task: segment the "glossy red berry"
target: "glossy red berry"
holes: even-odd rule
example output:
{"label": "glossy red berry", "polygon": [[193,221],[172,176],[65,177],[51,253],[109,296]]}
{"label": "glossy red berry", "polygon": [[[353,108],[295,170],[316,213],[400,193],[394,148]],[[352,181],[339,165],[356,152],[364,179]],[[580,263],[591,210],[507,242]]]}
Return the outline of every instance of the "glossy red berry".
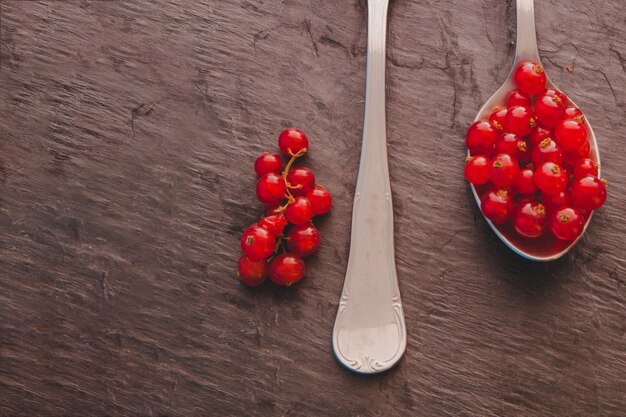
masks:
{"label": "glossy red berry", "polygon": [[273,173],[280,174],[283,165],[281,157],[279,155],[270,153],[269,152],[265,152],[257,158],[254,165],[255,170],[258,176],[261,176],[268,173]]}
{"label": "glossy red berry", "polygon": [[584,215],[579,211],[572,207],[563,207],[551,213],[550,220],[550,228],[555,237],[562,240],[574,240],[583,232],[586,220]]}
{"label": "glossy red berry", "polygon": [[605,181],[592,176],[588,176],[583,178],[577,179],[572,183],[570,190],[573,205],[578,208],[585,210],[593,210],[597,209],[603,205],[606,199],[606,192]]}
{"label": "glossy red berry", "polygon": [[285,197],[286,187],[283,177],[274,173],[267,173],[260,177],[257,184],[256,191],[257,197],[260,202],[266,205],[276,204]]}
{"label": "glossy red berry", "polygon": [[543,93],[543,94],[551,96],[555,96],[559,98],[560,102],[565,106],[569,103],[569,98],[562,92],[558,90],[550,88],[547,88]]}
{"label": "glossy red berry", "polygon": [[504,120],[507,112],[507,109],[503,107],[502,108],[498,107],[496,107],[490,115],[488,119],[492,126],[498,130],[498,131],[502,131],[503,129]]}
{"label": "glossy red berry", "polygon": [[313,211],[314,215],[322,215],[327,213],[330,209],[332,205],[332,197],[329,191],[320,185],[317,185],[315,188],[307,193],[306,198],[310,201]]}
{"label": "glossy red berry", "polygon": [[468,130],[466,137],[466,145],[472,155],[477,154],[493,155],[494,151],[494,146],[498,136],[498,132],[487,120],[481,120],[472,124]]}
{"label": "glossy red berry", "polygon": [[530,137],[530,142],[531,146],[535,146],[537,145],[542,141],[547,138],[554,138],[553,132],[554,131],[540,126],[539,126],[534,130],[532,131],[529,137]]}
{"label": "glossy red berry", "polygon": [[553,90],[545,90],[547,91],[537,97],[534,109],[535,115],[540,125],[550,128],[554,128],[564,117],[565,109],[561,97],[555,94]]}
{"label": "glossy red berry", "polygon": [[588,176],[598,177],[598,170],[599,166],[596,162],[589,158],[581,158],[573,165],[574,171],[574,178],[578,179]]}
{"label": "glossy red berry", "polygon": [[555,140],[561,147],[564,151],[568,151],[578,149],[583,146],[587,137],[587,133],[584,125],[575,119],[565,119],[558,123],[555,129]]}
{"label": "glossy red berry", "polygon": [[528,238],[535,238],[540,236],[545,232],[547,221],[547,216],[545,207],[540,203],[528,202],[516,208],[513,217],[513,224],[516,231],[522,236]]}
{"label": "glossy red berry", "polygon": [[241,280],[246,284],[254,287],[260,285],[266,280],[267,274],[267,261],[264,259],[256,260],[252,260],[244,255],[239,258],[238,265],[238,274]]}
{"label": "glossy red berry", "polygon": [[465,177],[469,182],[473,184],[478,185],[486,184],[490,179],[490,168],[491,162],[490,158],[484,155],[474,155],[476,156],[471,156],[466,159],[466,164],[464,169],[464,173]]}
{"label": "glossy red berry", "polygon": [[273,214],[265,217],[261,219],[258,223],[259,226],[265,228],[275,237],[281,236],[287,224],[287,220],[285,214],[279,213],[281,214]]}
{"label": "glossy red berry", "polygon": [[519,136],[524,136],[529,135],[536,126],[535,118],[531,109],[523,106],[514,106],[509,108],[505,117],[504,126],[505,131],[508,132],[513,133]]}
{"label": "glossy red berry", "polygon": [[278,141],[278,145],[282,153],[287,156],[292,157],[295,155],[300,155],[306,153],[309,146],[309,142],[307,136],[300,129],[294,128],[287,128],[281,132]]}
{"label": "glossy red berry", "polygon": [[547,161],[553,162],[557,164],[561,164],[563,160],[563,153],[560,148],[556,143],[556,142],[549,138],[546,138],[533,148],[531,156],[532,163],[536,166],[538,166]]}
{"label": "glossy red berry", "polygon": [[558,194],[552,195],[546,194],[542,194],[541,201],[548,210],[548,211],[552,212],[562,207],[571,205],[571,199],[570,195],[567,191],[563,191]]}
{"label": "glossy red berry", "polygon": [[590,142],[587,140],[586,140],[581,147],[576,150],[576,152],[579,156],[580,157],[585,157],[589,156],[590,150]]}
{"label": "glossy red berry", "polygon": [[530,168],[523,168],[520,172],[514,184],[514,189],[520,194],[529,196],[535,194],[537,191],[537,187],[534,181],[534,171]]}
{"label": "glossy red berry", "polygon": [[530,160],[530,151],[526,140],[512,133],[503,133],[496,142],[495,148],[497,154],[508,154],[514,157],[519,162]]}
{"label": "glossy red berry", "polygon": [[314,215],[313,208],[310,201],[306,197],[298,196],[293,203],[290,203],[287,207],[285,211],[285,215],[288,221],[293,224],[298,225],[308,223]]}
{"label": "glossy red berry", "polygon": [[513,185],[519,174],[519,166],[517,160],[507,154],[498,154],[492,159],[490,169],[490,177],[492,182],[498,187],[507,187]]}
{"label": "glossy red berry", "polygon": [[536,63],[528,61],[526,61],[519,64],[514,74],[514,79],[517,86],[520,91],[526,94],[537,94],[541,92],[545,89],[546,79],[546,75],[542,66]]}
{"label": "glossy red berry", "polygon": [[316,227],[310,223],[293,226],[289,231],[287,238],[287,245],[289,250],[299,256],[304,257],[311,255],[317,250],[320,242],[320,234]]}
{"label": "glossy red berry", "polygon": [[270,278],[275,284],[289,286],[301,280],[305,273],[305,264],[300,256],[290,253],[285,253],[275,257],[271,262],[269,268],[269,274]]}
{"label": "glossy red berry", "polygon": [[312,171],[305,167],[295,167],[290,170],[287,175],[287,182],[289,185],[290,192],[295,196],[301,195],[305,195],[315,187],[315,177]]}
{"label": "glossy red berry", "polygon": [[247,229],[242,236],[241,243],[242,248],[245,255],[252,260],[260,260],[269,257],[274,252],[275,246],[275,238],[268,229],[261,227],[256,224],[254,224]]}
{"label": "glossy red berry", "polygon": [[513,199],[517,196],[517,192],[514,187],[514,185],[502,187],[500,187],[490,182],[487,189],[490,191],[493,191],[498,192],[496,191],[504,190],[508,192]]}
{"label": "glossy red berry", "polygon": [[564,118],[578,119],[580,122],[584,122],[584,117],[582,111],[576,107],[574,106],[569,106],[565,108],[564,113]]}
{"label": "glossy red berry", "polygon": [[577,149],[564,152],[564,161],[571,165],[575,165],[578,160],[582,158],[587,158],[590,153],[590,144],[588,140],[586,140],[581,147]]}
{"label": "glossy red berry", "polygon": [[487,191],[481,200],[481,209],[485,217],[496,224],[502,224],[506,222],[512,214],[514,208],[513,199],[510,193],[504,189],[494,190]]}
{"label": "glossy red berry", "polygon": [[515,106],[522,106],[530,108],[532,105],[532,100],[530,96],[518,90],[513,90],[508,93],[506,101],[506,107],[509,108]]}
{"label": "glossy red berry", "polygon": [[544,193],[552,195],[557,195],[565,190],[568,180],[567,174],[562,168],[561,166],[553,162],[548,161],[538,166],[534,175],[535,182],[538,188]]}

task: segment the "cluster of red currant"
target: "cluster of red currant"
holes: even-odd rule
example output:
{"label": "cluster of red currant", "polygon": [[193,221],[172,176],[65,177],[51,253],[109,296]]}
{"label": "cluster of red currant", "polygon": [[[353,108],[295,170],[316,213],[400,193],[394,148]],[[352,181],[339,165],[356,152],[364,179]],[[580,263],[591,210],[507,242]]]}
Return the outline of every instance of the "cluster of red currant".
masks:
{"label": "cluster of red currant", "polygon": [[305,266],[302,258],[310,255],[316,251],[320,241],[320,233],[310,220],[316,215],[323,215],[330,210],[332,203],[331,195],[322,185],[316,185],[315,177],[311,169],[301,166],[291,168],[295,161],[306,153],[309,147],[309,142],[306,136],[300,129],[288,128],[281,133],[278,140],[278,145],[282,153],[290,158],[284,169],[280,155],[266,152],[256,159],[254,167],[259,178],[256,189],[257,199],[266,206],[264,215],[260,221],[247,228],[241,239],[241,244],[244,254],[240,258],[238,264],[239,278],[249,286],[257,286],[263,283],[268,275],[275,284],[289,286],[303,278],[305,271]]}
{"label": "cluster of red currant", "polygon": [[603,204],[606,198],[606,182],[598,177],[598,165],[590,157],[590,143],[587,138],[587,130],[583,112],[568,101],[568,97],[558,90],[546,88],[546,75],[541,65],[530,61],[520,63],[513,76],[518,90],[509,91],[505,107],[496,107],[486,120],[480,120],[471,125],[466,135],[466,143],[470,153],[465,166],[465,178],[474,185],[484,185],[481,203],[482,213],[495,224],[503,224],[511,218],[515,231],[525,238],[537,238],[549,229],[555,237],[562,240],[573,240],[581,234],[589,214]]}

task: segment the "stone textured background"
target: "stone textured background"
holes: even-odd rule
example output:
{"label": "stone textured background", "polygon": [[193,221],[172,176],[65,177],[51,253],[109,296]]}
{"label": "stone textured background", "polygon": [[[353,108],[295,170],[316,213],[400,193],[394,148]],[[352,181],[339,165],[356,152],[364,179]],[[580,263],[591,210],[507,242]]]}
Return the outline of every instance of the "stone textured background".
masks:
{"label": "stone textured background", "polygon": [[[584,109],[597,135],[611,194],[581,243],[565,258],[549,264],[533,264],[516,256],[500,243],[482,219],[463,180],[464,132],[478,109],[507,76],[514,52],[515,4],[510,0],[392,0],[389,13],[388,118],[389,158],[395,207],[397,264],[409,336],[407,353],[395,370],[368,378],[347,373],[332,357],[330,338],[348,254],[350,213],[359,155],[363,108],[367,2],[363,0],[44,1],[0,0],[0,415],[16,415],[418,416],[616,416],[626,414],[626,247],[625,106],[626,10],[618,0],[536,1],[538,38],[543,61],[551,78]],[[234,276],[241,232],[261,213],[254,196],[253,159],[263,150],[274,150],[279,130],[293,124],[307,131],[313,143],[305,162],[336,197],[332,214],[317,223],[324,238],[319,253],[308,261],[309,275],[299,286],[285,290],[269,285],[250,291]]]}

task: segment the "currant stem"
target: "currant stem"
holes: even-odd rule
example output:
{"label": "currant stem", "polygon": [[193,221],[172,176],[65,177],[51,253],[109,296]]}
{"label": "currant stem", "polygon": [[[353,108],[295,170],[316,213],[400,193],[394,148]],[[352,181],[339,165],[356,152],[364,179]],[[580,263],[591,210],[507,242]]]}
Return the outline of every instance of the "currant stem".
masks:
{"label": "currant stem", "polygon": [[290,204],[294,202],[295,200],[289,189],[297,189],[302,187],[302,185],[298,185],[297,187],[291,186],[291,184],[287,181],[287,177],[288,173],[296,159],[302,156],[306,153],[306,148],[301,150],[295,154],[290,154],[293,155],[285,167],[282,174],[283,179],[286,185],[286,196],[288,200],[287,204],[278,208],[282,211]]}
{"label": "currant stem", "polygon": [[275,248],[273,257],[274,256],[282,249],[282,253],[286,253],[284,242],[286,239],[287,238],[283,235],[282,235],[277,238],[278,241]]}

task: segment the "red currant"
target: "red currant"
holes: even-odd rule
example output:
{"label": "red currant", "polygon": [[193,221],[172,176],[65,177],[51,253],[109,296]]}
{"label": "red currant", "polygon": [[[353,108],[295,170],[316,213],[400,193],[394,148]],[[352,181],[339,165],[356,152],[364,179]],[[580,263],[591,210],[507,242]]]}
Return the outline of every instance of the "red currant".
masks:
{"label": "red currant", "polygon": [[498,131],[502,131],[503,130],[503,126],[504,120],[508,109],[504,108],[496,107],[493,111],[489,117],[489,121],[493,127],[497,129]]}
{"label": "red currant", "polygon": [[521,236],[529,238],[535,238],[541,236],[544,232],[546,225],[546,212],[545,208],[542,204],[530,202],[522,205],[515,209],[513,217],[513,224],[516,230]]}
{"label": "red currant", "polygon": [[312,171],[305,167],[295,167],[288,172],[287,177],[287,182],[289,186],[290,191],[294,196],[305,195],[314,188],[315,184],[315,177]]}
{"label": "red currant", "polygon": [[[543,126],[553,128],[564,118],[564,106],[560,97],[554,93],[554,90],[545,90],[547,91],[537,97],[534,110],[535,111],[535,115],[539,123]],[[548,93],[552,91],[552,94]]]}
{"label": "red currant", "polygon": [[575,165],[575,164],[579,159],[588,157],[590,153],[590,144],[588,140],[585,141],[581,147],[577,149],[564,152],[564,159],[567,163],[571,165]]}
{"label": "red currant", "polygon": [[534,171],[530,168],[526,168],[522,169],[514,184],[514,189],[518,192],[523,195],[531,195],[536,193],[537,189],[536,185],[534,181]]}
{"label": "red currant", "polygon": [[520,136],[525,136],[531,133],[536,126],[536,122],[532,111],[530,108],[522,106],[514,106],[509,108],[505,117],[504,126],[505,131],[516,134]]}
{"label": "red currant", "polygon": [[528,147],[526,140],[512,133],[503,133],[497,141],[495,147],[497,153],[500,154],[504,153],[512,156],[518,161],[525,161],[529,160],[529,155],[530,155]]}
{"label": "red currant", "polygon": [[587,133],[584,125],[575,119],[565,119],[558,123],[555,129],[555,139],[564,151],[568,151],[578,149],[583,146],[587,137]]}
{"label": "red currant", "polygon": [[573,205],[578,208],[585,210],[593,210],[597,209],[603,205],[606,199],[606,192],[605,181],[592,176],[587,176],[574,181],[572,185],[570,191]]}
{"label": "red currant", "polygon": [[579,179],[588,176],[598,177],[598,170],[599,166],[592,159],[586,158],[580,158],[574,165],[574,178]]}
{"label": "red currant", "polygon": [[563,191],[558,194],[554,195],[545,194],[544,192],[541,197],[541,201],[547,209],[551,212],[564,206],[567,206],[571,204],[571,199],[570,195],[567,191]]}
{"label": "red currant", "polygon": [[588,140],[586,140],[581,147],[576,150],[576,152],[579,156],[580,157],[588,157],[590,153],[591,150],[590,143]]}
{"label": "red currant", "polygon": [[508,93],[506,103],[506,107],[509,108],[515,106],[522,106],[530,108],[532,105],[532,100],[530,96],[518,90],[513,90]]}
{"label": "red currant", "polygon": [[583,232],[585,223],[585,216],[575,208],[571,207],[563,207],[552,213],[550,221],[550,227],[552,232],[558,239],[565,240],[574,240]]}
{"label": "red currant", "polygon": [[273,214],[265,217],[261,219],[258,223],[259,226],[267,229],[275,237],[281,236],[287,224],[287,220],[285,214],[279,213],[281,214]]}
{"label": "red currant", "polygon": [[275,257],[271,262],[269,268],[269,274],[270,278],[275,284],[289,286],[301,280],[305,272],[305,264],[300,256],[290,253],[285,253]]}
{"label": "red currant", "polygon": [[244,255],[239,258],[238,265],[238,273],[241,280],[246,284],[253,287],[262,284],[266,280],[267,274],[267,261],[264,259],[256,260],[252,260]]}
{"label": "red currant", "polygon": [[491,182],[489,183],[488,184],[488,190],[496,192],[502,190],[507,191],[511,197],[511,198],[515,198],[517,196],[517,192],[512,184],[511,186],[499,187]]}
{"label": "red currant", "polygon": [[542,66],[536,63],[528,61],[526,61],[519,64],[514,74],[514,79],[517,86],[520,91],[526,94],[537,94],[541,92],[545,89],[546,79],[546,75]]}
{"label": "red currant", "polygon": [[564,113],[564,118],[579,119],[581,122],[585,119],[581,110],[574,106],[569,106],[565,108]]}
{"label": "red currant", "polygon": [[547,138],[553,138],[553,131],[540,126],[539,125],[536,129],[531,132],[530,136],[530,140],[531,146],[535,146],[537,145],[542,141]]}
{"label": "red currant", "polygon": [[254,224],[247,229],[242,236],[241,241],[241,245],[245,255],[252,260],[260,260],[269,257],[274,252],[275,246],[275,238],[268,229],[261,227],[256,224]]}
{"label": "red currant", "polygon": [[327,213],[330,209],[332,205],[332,197],[329,191],[320,185],[317,185],[315,188],[307,193],[306,198],[310,201],[313,211],[314,215],[322,215]]}
{"label": "red currant", "polygon": [[492,182],[499,187],[507,187],[513,184],[519,174],[519,167],[518,163],[514,158],[507,154],[498,154],[492,160],[490,168],[490,177]]}
{"label": "red currant", "polygon": [[294,128],[287,128],[281,132],[278,141],[278,145],[282,153],[287,156],[291,157],[302,154],[307,152],[309,145],[308,137],[300,129]]}
{"label": "red currant", "polygon": [[320,234],[313,224],[307,223],[308,224],[297,225],[291,228],[288,234],[287,245],[289,250],[299,256],[304,257],[308,256],[314,253],[319,245],[320,241]]}
{"label": "red currant", "polygon": [[542,141],[537,146],[533,148],[531,156],[532,163],[536,166],[538,166],[547,161],[553,162],[557,164],[561,164],[563,160],[563,154],[560,148],[556,143],[556,142],[549,138],[547,138]]}
{"label": "red currant", "polygon": [[554,89],[545,89],[544,94],[558,97],[562,104],[565,106],[569,103],[569,98],[562,92],[558,90]]}
{"label": "red currant", "polygon": [[567,184],[568,178],[566,173],[561,166],[553,162],[548,161],[540,165],[535,172],[534,178],[537,186],[544,193],[552,195],[556,195],[565,190]]}
{"label": "red currant", "polygon": [[258,176],[261,176],[268,173],[273,173],[280,174],[282,167],[282,160],[279,155],[270,153],[269,152],[265,152],[256,159],[254,166],[256,172]]}
{"label": "red currant", "polygon": [[466,143],[471,154],[480,154],[493,155],[494,151],[494,146],[498,136],[497,130],[488,121],[482,120],[472,124],[468,130],[466,138]]}
{"label": "red currant", "polygon": [[259,201],[265,205],[269,205],[277,203],[284,198],[286,191],[286,186],[283,177],[274,173],[267,173],[260,177],[257,184],[256,193]]}
{"label": "red currant", "polygon": [[466,164],[464,170],[465,177],[469,182],[473,184],[478,185],[486,184],[490,179],[490,158],[484,155],[474,155],[476,156],[471,156],[466,159]]}
{"label": "red currant", "polygon": [[491,190],[485,193],[481,201],[481,209],[485,217],[496,224],[502,224],[506,222],[511,215],[514,208],[513,199],[510,193],[504,189],[498,190]]}
{"label": "red currant", "polygon": [[288,221],[293,224],[298,225],[308,223],[314,215],[313,209],[311,203],[307,198],[302,196],[298,196],[293,203],[290,203],[287,207],[285,211],[285,215]]}

